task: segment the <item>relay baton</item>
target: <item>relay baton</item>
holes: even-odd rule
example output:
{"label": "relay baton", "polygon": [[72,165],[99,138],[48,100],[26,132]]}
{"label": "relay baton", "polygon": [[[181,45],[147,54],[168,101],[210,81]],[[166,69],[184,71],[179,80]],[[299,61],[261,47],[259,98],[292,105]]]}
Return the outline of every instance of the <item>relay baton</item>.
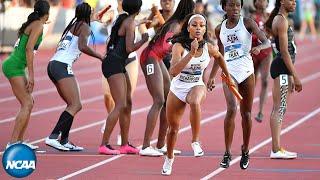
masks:
{"label": "relay baton", "polygon": [[227,78],[225,74],[223,73],[221,74],[222,80],[222,81],[227,82],[225,83],[229,86],[228,87],[236,97],[240,102],[243,98],[236,88],[234,87],[236,86],[231,85],[229,80]]}
{"label": "relay baton", "polygon": [[99,20],[101,20],[101,19],[106,12],[111,8],[111,5],[109,5],[107,6],[99,12],[98,13],[97,17],[98,17]]}

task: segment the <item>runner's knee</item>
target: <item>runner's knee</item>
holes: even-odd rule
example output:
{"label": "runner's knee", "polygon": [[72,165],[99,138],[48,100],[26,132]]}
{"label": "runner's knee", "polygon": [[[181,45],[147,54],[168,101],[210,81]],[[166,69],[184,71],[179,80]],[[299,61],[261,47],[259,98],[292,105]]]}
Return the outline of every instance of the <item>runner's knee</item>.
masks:
{"label": "runner's knee", "polygon": [[241,112],[241,115],[242,119],[247,121],[251,120],[251,112]]}
{"label": "runner's knee", "polygon": [[22,109],[24,109],[30,112],[31,112],[33,107],[34,103],[32,96],[31,96],[27,98],[22,102],[21,107],[22,105]]}

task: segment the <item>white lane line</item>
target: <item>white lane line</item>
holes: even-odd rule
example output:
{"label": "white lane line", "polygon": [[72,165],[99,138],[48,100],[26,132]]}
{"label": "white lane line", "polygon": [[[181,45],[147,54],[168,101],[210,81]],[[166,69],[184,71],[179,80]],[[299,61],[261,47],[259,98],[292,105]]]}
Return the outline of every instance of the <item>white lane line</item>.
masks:
{"label": "white lane line", "polygon": [[[62,180],[70,178],[86,172],[91,170],[95,168],[103,165],[125,156],[126,155],[118,155],[111,158],[97,163],[67,175],[60,178],[58,179],[61,180]],[[209,117],[202,120],[201,121],[200,123],[203,124],[207,123],[223,116],[226,114],[226,111],[222,111],[224,112],[219,112],[219,113]],[[320,77],[320,72],[313,74],[302,79],[302,83],[306,83],[311,81]],[[191,126],[189,125],[179,130],[178,134],[182,133],[191,129]],[[257,98],[254,98],[253,103],[255,103],[259,101],[259,97],[255,97]],[[153,144],[157,142],[157,139],[155,139],[151,141],[151,144]],[[268,92],[268,97],[272,95],[272,92]],[[141,148],[143,146],[141,145],[137,148]]]}
{"label": "white lane line", "polygon": [[[53,92],[57,92],[56,88],[54,87],[52,88],[44,89],[33,92],[32,95],[34,97],[45,94]],[[101,80],[93,79],[91,80],[90,80],[82,82],[79,84],[82,89],[84,87],[82,86],[87,86],[95,84],[100,82],[101,84]],[[0,103],[8,102],[9,101],[16,100],[16,97],[14,96],[8,96],[10,97],[2,98],[0,99]]]}
{"label": "white lane line", "polygon": [[[99,120],[96,122],[85,125],[71,130],[70,133],[70,134],[73,133],[86,129],[99,125],[101,125],[107,120],[105,119],[101,119],[103,120]],[[133,110],[131,114],[132,115],[138,114],[146,111],[149,110],[151,106],[147,106],[137,109]],[[46,137],[44,138],[43,138],[30,142],[27,143],[34,144],[44,141]],[[2,151],[1,150],[0,155],[4,152]]]}
{"label": "white lane line", "polygon": [[[82,68],[78,70],[77,69],[75,70],[74,71],[77,77],[78,73],[79,75],[82,74],[89,74],[95,72],[97,72],[97,67],[93,67],[95,68]],[[37,82],[45,80],[51,81],[50,80],[47,74],[44,75],[35,77],[35,82]],[[10,83],[7,81],[8,82],[0,83],[0,87],[10,87]]]}
{"label": "white lane line", "polygon": [[[55,111],[63,109],[67,106],[65,105],[61,105],[59,106],[55,106],[51,108],[47,108],[42,110],[36,111],[31,113],[31,117]],[[80,101],[82,102],[80,103],[84,104],[91,103],[100,100],[104,99],[102,93],[101,95],[86,99]],[[0,124],[6,123],[9,122],[14,121],[16,117],[14,115],[13,117],[5,118],[7,119],[2,119],[0,120]],[[141,90],[146,89],[146,85],[141,85],[137,87],[136,90]]]}
{"label": "white lane line", "polygon": [[[31,116],[36,115],[37,115],[49,112],[55,111],[65,107],[66,106],[55,106],[57,107],[53,107],[48,109],[37,111],[33,113],[31,113]],[[11,117],[9,118],[8,118],[0,120],[0,124],[12,121],[16,118],[15,117]],[[147,88],[146,87],[145,85],[141,85],[137,87],[136,90],[143,89]],[[90,102],[94,102],[89,99],[93,99],[91,98],[88,99],[86,99],[81,102],[84,104],[85,104],[85,100],[89,100],[89,101]],[[303,62],[308,61],[308,58],[306,58],[305,61],[300,61],[301,64],[303,64]],[[94,100],[97,96],[94,96],[96,97],[93,97]],[[299,62],[296,63],[299,64]],[[217,84],[220,85],[222,84]],[[13,98],[15,99],[14,96]],[[99,100],[101,99],[96,99]],[[314,58],[313,56],[312,58]],[[317,59],[316,57],[315,59]],[[314,75],[316,75],[315,73]],[[83,82],[82,84],[84,84]],[[0,101],[1,103],[1,99]],[[319,56],[320,58],[320,55]]]}
{"label": "white lane line", "polygon": [[[319,58],[320,58],[320,54],[316,55],[318,56],[307,56],[307,57],[302,60],[304,61],[299,61],[295,64],[297,65],[304,64],[308,62],[316,60]],[[56,92],[56,89],[54,88],[50,88],[48,89],[44,89],[37,91],[33,92],[32,95],[35,96],[44,94],[52,92]],[[95,72],[98,70],[95,68],[91,68],[89,69],[85,69],[79,70],[77,74],[86,74],[88,73]],[[95,80],[92,80],[84,81],[78,84],[81,86],[84,86],[88,85],[93,84],[95,83],[90,83],[94,81],[99,82],[101,82],[101,80],[93,79]],[[7,101],[16,100],[16,97],[14,96],[10,96],[5,98],[0,98],[0,103],[7,102]],[[50,79],[46,76],[47,77],[42,77],[38,79],[39,81],[42,80],[48,80]],[[139,77],[141,74],[142,73],[139,73]],[[9,83],[6,84],[10,85]],[[1,88],[1,83],[0,86]],[[37,82],[37,79],[36,80]]]}
{"label": "white lane line", "polygon": [[[305,116],[301,118],[291,125],[281,131],[280,135],[286,134],[287,133],[303,123],[313,117],[319,113],[320,113],[320,107],[319,107],[313,111]],[[272,141],[272,139],[270,136],[269,138],[263,141],[255,146],[249,150],[250,154],[254,152]],[[200,179],[203,180],[207,180],[211,178],[212,178],[227,169],[223,168],[220,167],[214,171],[202,178]],[[230,162],[230,166],[231,166],[241,160],[241,156],[239,156]]]}

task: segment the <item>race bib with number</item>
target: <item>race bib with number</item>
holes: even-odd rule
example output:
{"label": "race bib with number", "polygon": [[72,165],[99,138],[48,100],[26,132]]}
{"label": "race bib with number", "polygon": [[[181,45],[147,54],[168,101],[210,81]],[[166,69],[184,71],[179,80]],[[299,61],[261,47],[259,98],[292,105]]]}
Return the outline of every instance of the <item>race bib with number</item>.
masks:
{"label": "race bib with number", "polygon": [[73,73],[72,69],[70,65],[67,66],[67,71],[69,75],[73,75]]}
{"label": "race bib with number", "polygon": [[20,42],[20,37],[15,43],[14,48],[18,47],[18,46]]}
{"label": "race bib with number", "polygon": [[199,81],[201,76],[197,75],[184,74],[180,74],[179,80],[183,82],[190,83],[194,83]]}
{"label": "race bib with number", "polygon": [[280,74],[279,79],[280,77],[280,86],[286,86],[289,84],[288,80],[289,82],[288,77],[288,75],[286,74]]}
{"label": "race bib with number", "polygon": [[225,49],[225,57],[227,61],[229,61],[234,60],[243,56],[244,54],[244,53],[241,47],[243,46],[240,44],[233,44],[235,45],[226,46]]}
{"label": "race bib with number", "polygon": [[151,75],[154,74],[154,64],[148,64],[146,67],[147,75]]}

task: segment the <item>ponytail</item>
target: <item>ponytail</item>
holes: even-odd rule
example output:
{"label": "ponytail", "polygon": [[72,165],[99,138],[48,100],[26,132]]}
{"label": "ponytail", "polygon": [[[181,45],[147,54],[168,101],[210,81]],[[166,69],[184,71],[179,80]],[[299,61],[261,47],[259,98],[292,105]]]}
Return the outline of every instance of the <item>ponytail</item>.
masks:
{"label": "ponytail", "polygon": [[37,11],[35,11],[31,13],[28,17],[27,21],[24,23],[22,25],[18,31],[18,36],[20,37],[24,32],[27,26],[29,26],[32,22],[40,19],[39,14]]}
{"label": "ponytail", "polygon": [[34,10],[28,17],[26,22],[22,24],[18,31],[18,36],[20,37],[24,32],[27,27],[33,22],[37,20],[41,20],[39,19],[45,15],[49,15],[50,5],[47,0],[37,0],[34,6]]}
{"label": "ponytail", "polygon": [[268,29],[271,30],[272,28],[272,26],[273,20],[278,13],[279,13],[280,7],[281,5],[280,0],[276,0],[275,7],[271,13],[268,19],[265,24],[267,29],[268,31]]}
{"label": "ponytail", "polygon": [[107,52],[109,51],[112,46],[116,43],[118,38],[119,38],[118,32],[120,28],[122,23],[129,15],[126,13],[122,13],[124,14],[120,14],[116,20],[112,28],[110,37],[109,41],[107,45]]}
{"label": "ponytail", "polygon": [[151,40],[148,45],[149,46],[153,45],[156,41],[165,35],[170,29],[171,24],[176,23],[174,22],[182,23],[186,16],[193,12],[195,4],[193,0],[180,0],[180,1],[173,15],[162,25],[160,29],[158,29],[156,33]]}
{"label": "ponytail", "polygon": [[76,18],[75,16],[64,30],[61,37],[59,42],[63,40],[65,37],[67,33],[75,23],[76,22]]}
{"label": "ponytail", "polygon": [[[67,34],[71,29],[74,25],[74,32],[78,32],[78,31],[82,24],[84,22],[88,24],[90,27],[90,23],[91,19],[90,20],[91,12],[91,6],[87,3],[84,2],[78,5],[77,6],[75,12],[75,16],[70,22],[64,30],[62,34],[59,42],[63,41],[65,38]],[[94,35],[92,31],[90,31],[90,35],[95,49],[95,39]],[[58,45],[59,47],[59,44]]]}

